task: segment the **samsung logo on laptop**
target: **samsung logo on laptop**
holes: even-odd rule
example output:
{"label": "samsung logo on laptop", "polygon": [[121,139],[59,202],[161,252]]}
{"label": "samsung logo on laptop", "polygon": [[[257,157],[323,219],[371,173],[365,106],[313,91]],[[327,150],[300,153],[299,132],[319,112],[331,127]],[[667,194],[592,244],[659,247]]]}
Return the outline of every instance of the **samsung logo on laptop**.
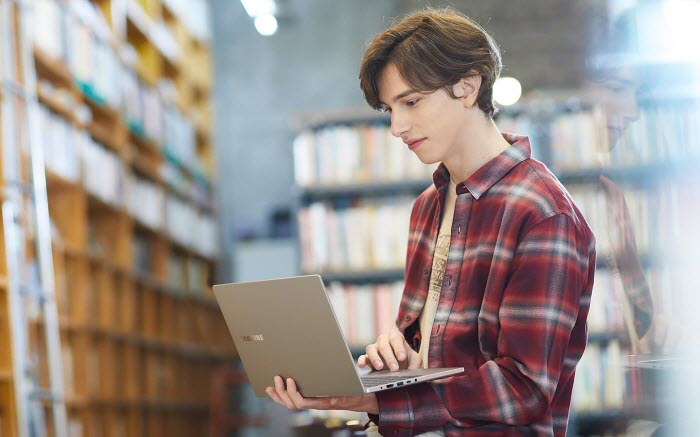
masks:
{"label": "samsung logo on laptop", "polygon": [[263,335],[246,335],[240,337],[242,341],[249,342],[255,342],[264,341]]}

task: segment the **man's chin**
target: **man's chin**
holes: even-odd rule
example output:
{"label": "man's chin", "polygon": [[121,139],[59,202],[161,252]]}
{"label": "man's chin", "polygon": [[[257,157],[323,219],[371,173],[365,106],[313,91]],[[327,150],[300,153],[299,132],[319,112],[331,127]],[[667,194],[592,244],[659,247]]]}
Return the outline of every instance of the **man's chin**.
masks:
{"label": "man's chin", "polygon": [[433,159],[429,156],[425,156],[424,154],[420,154],[416,153],[416,155],[421,162],[427,165],[431,165],[436,163],[440,161],[439,160]]}

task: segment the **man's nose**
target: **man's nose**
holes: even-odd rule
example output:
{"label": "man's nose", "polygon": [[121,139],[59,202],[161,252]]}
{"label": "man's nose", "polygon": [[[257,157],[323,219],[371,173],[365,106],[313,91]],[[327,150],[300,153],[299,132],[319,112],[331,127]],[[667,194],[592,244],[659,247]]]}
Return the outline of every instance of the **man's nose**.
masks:
{"label": "man's nose", "polygon": [[408,130],[408,122],[405,117],[399,114],[398,111],[393,111],[391,114],[391,132],[393,136],[398,137],[402,137]]}

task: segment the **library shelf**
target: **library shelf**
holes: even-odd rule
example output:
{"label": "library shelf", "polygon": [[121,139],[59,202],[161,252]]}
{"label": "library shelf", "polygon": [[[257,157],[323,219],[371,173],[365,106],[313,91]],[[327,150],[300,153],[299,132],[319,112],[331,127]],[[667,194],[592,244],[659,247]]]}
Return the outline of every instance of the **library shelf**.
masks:
{"label": "library shelf", "polygon": [[375,124],[381,124],[388,125],[390,121],[389,116],[366,108],[350,108],[345,109],[297,114],[291,121],[291,125],[298,130],[307,129],[318,130],[329,126],[346,125]]}
{"label": "library shelf", "polygon": [[[78,155],[81,170],[74,174],[63,167],[46,168],[46,182],[51,223],[56,298],[59,314],[69,424],[81,429],[83,435],[116,434],[134,437],[145,435],[206,435],[211,427],[210,408],[211,376],[218,367],[236,358],[236,351],[211,290],[217,271],[217,257],[173,240],[163,225],[156,229],[130,212],[122,196],[87,186],[84,157]],[[159,0],[128,1],[128,14],[114,6],[115,0],[93,0],[85,4],[103,13],[111,35],[98,43],[90,24],[73,14],[72,7],[59,0],[54,11],[61,22],[70,15],[87,28],[85,44],[104,47],[126,73],[135,73],[147,87],[139,92],[156,92],[152,86],[162,79],[176,81],[175,97],[157,94],[164,106],[179,108],[184,120],[197,129],[190,156],[210,162],[213,158],[211,126],[211,65],[198,60],[210,60],[209,47],[197,42],[178,17]],[[196,183],[210,200],[216,187],[212,177],[167,149],[166,145],[147,136],[141,124],[131,125],[126,109],[89,79],[79,80],[76,66],[37,44],[32,51],[38,80],[36,98],[44,113],[92,139],[117,159],[125,171],[120,177],[136,176],[163,190],[164,196],[174,194],[162,174],[162,164],[175,162],[180,172],[174,178],[188,186]],[[10,351],[0,351],[0,435],[11,434],[14,429]],[[163,45],[154,39],[154,26],[162,18],[166,27],[177,27],[178,44],[185,46],[184,54],[196,51],[197,67],[191,67],[165,52]],[[9,333],[6,270],[4,261],[0,266],[0,332]],[[215,207],[186,192],[177,197],[187,207],[210,219],[216,214]],[[127,42],[137,50],[138,66],[127,65],[120,51]],[[39,321],[29,321],[30,338],[41,336],[42,327]],[[32,230],[27,231],[27,248],[33,248],[37,242]],[[139,254],[136,240],[143,240],[150,250]],[[40,380],[46,381],[46,365],[42,362]],[[122,20],[128,34],[118,35]],[[72,32],[74,27],[54,26],[62,31]],[[88,65],[87,71],[97,71],[94,65]]]}
{"label": "library shelf", "polygon": [[661,414],[661,405],[658,403],[644,403],[637,405],[630,405],[615,407],[607,407],[585,411],[578,411],[572,412],[570,422],[577,435],[586,436],[598,435],[602,432],[616,432],[621,433],[625,431],[630,421],[637,420],[658,420]]}
{"label": "library shelf", "polygon": [[62,60],[54,57],[39,47],[35,46],[34,49],[34,59],[38,78],[45,77],[54,82],[68,89],[74,89],[75,86],[71,72]]}
{"label": "library shelf", "polygon": [[361,182],[346,184],[337,184],[306,186],[298,186],[294,189],[304,198],[316,199],[317,198],[327,198],[351,196],[395,195],[398,193],[419,193],[431,185],[433,181],[421,180],[414,181],[399,181],[377,182]]}
{"label": "library shelf", "polygon": [[337,281],[347,283],[384,283],[402,280],[404,275],[404,267],[398,267],[396,268],[379,269],[335,271],[303,272],[307,275],[319,274],[326,283]]}
{"label": "library shelf", "polygon": [[614,181],[618,181],[622,183],[647,185],[663,178],[669,178],[681,174],[686,174],[690,171],[697,169],[698,159],[690,159],[686,160],[670,160],[653,163],[624,166],[572,169],[552,169],[553,172],[564,185],[589,184],[595,184],[599,182],[602,175]]}
{"label": "library shelf", "polygon": [[79,129],[83,129],[84,127],[78,120],[75,114],[75,108],[71,108],[51,94],[45,91],[41,88],[37,88],[37,96],[39,103],[45,106],[58,115]]}

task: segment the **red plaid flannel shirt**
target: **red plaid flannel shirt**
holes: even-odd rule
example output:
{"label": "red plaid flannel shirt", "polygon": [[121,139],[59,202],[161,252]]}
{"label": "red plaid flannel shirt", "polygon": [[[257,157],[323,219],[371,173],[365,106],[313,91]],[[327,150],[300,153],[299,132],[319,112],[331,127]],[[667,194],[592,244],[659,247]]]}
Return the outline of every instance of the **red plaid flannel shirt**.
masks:
{"label": "red plaid flannel shirt", "polygon": [[[448,259],[429,347],[429,367],[465,367],[465,373],[438,381],[377,393],[380,415],[369,415],[383,436],[409,436],[442,428],[447,436],[468,435],[565,435],[576,364],[584,351],[587,339],[586,323],[595,268],[595,237],[565,188],[543,164],[532,158],[528,137],[504,134],[511,146],[457,186],[458,198],[456,202]],[[425,190],[415,202],[411,216],[405,276],[405,287],[397,320],[398,327],[417,352],[421,341],[418,319],[426,300],[434,250],[450,175],[442,163],[433,175],[434,185]]]}

